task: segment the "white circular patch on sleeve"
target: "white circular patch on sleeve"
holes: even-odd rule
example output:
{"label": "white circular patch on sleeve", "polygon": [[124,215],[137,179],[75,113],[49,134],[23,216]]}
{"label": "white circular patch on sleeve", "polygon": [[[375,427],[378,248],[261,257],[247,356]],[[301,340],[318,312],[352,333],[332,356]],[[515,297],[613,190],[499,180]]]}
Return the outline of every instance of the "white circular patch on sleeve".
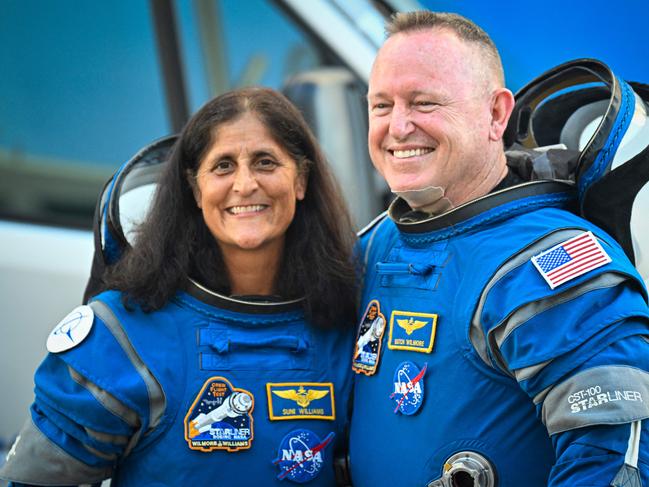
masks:
{"label": "white circular patch on sleeve", "polygon": [[56,353],[68,350],[80,344],[88,335],[92,327],[94,320],[94,314],[91,307],[86,305],[82,305],[77,307],[64,318],[59,323],[52,331],[48,337],[46,344],[48,352]]}

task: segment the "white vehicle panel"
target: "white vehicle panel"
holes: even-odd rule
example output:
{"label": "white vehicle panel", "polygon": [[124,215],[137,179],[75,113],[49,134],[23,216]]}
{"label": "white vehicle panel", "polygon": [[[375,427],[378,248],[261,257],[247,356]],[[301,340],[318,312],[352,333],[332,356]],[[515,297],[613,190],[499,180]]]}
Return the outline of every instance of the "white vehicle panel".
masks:
{"label": "white vehicle panel", "polygon": [[3,346],[0,355],[0,388],[3,392],[2,411],[0,418],[0,438],[11,438],[26,419],[33,394],[33,373],[46,354],[46,340],[53,327],[74,308],[80,304],[90,270],[93,253],[93,239],[92,232],[0,221],[0,294],[3,305],[2,318],[2,343],[12,346]]}

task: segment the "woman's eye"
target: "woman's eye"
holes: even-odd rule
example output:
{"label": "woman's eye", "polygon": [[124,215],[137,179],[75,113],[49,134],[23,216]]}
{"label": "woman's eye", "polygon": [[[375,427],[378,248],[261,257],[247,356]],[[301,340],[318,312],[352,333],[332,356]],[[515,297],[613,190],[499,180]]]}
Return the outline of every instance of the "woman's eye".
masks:
{"label": "woman's eye", "polygon": [[269,170],[273,169],[277,166],[277,162],[271,159],[264,158],[257,161],[257,166],[261,169]]}
{"label": "woman's eye", "polygon": [[229,172],[233,167],[233,163],[230,161],[226,160],[222,160],[222,161],[217,162],[215,166],[214,167],[214,171],[220,174],[223,174]]}

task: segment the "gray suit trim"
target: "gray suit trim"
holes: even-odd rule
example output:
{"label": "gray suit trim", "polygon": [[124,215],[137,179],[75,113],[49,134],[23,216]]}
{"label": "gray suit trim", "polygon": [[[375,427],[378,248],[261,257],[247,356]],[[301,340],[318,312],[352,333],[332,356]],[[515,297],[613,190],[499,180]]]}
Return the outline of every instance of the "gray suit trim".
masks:
{"label": "gray suit trim", "polygon": [[611,487],[642,487],[642,483],[639,471],[637,467],[638,463],[641,429],[641,421],[636,421],[630,424],[630,432],[627,451],[625,457],[625,461],[621,468],[617,473],[615,477],[611,483]]}
{"label": "gray suit trim", "polygon": [[[582,295],[594,290],[614,287],[627,279],[624,275],[610,273],[603,273],[579,285],[568,289],[561,293],[537,302],[533,302],[519,308],[490,331],[488,335],[488,343],[492,350],[500,348],[507,338],[520,326],[536,315],[554,307],[577,298]],[[513,371],[518,382],[532,377],[542,370],[551,360]],[[509,369],[503,358],[499,355],[499,366]]]}
{"label": "gray suit trim", "polygon": [[139,428],[142,424],[136,412],[126,406],[112,395],[99,387],[82,376],[70,366],[68,366],[68,371],[72,379],[91,393],[103,407],[121,419],[126,423],[133,428]]}
{"label": "gray suit trim", "polygon": [[625,461],[620,469],[611,483],[611,487],[642,487],[642,483],[639,471],[637,467],[639,454],[641,430],[641,421],[636,421],[630,424],[630,432],[627,451],[625,457]]}
{"label": "gray suit trim", "polygon": [[610,485],[612,487],[642,487],[642,483],[638,469],[630,466],[624,463],[621,468],[618,472],[613,480]]}
{"label": "gray suit trim", "polygon": [[538,393],[533,399],[533,404],[537,405],[543,402],[547,396],[554,387],[554,385],[550,385]]}
{"label": "gray suit trim", "polygon": [[156,428],[160,422],[164,413],[166,406],[166,400],[163,389],[160,384],[142,360],[131,343],[123,328],[111,309],[104,303],[100,301],[92,301],[89,305],[91,306],[96,316],[102,319],[115,338],[121,346],[146,385],[149,399],[149,409],[150,415],[148,432]]}
{"label": "gray suit trim", "polygon": [[521,382],[535,376],[539,372],[549,364],[552,362],[552,359],[536,364],[535,365],[514,370],[514,374],[517,381]]}
{"label": "gray suit trim", "polygon": [[533,401],[538,404],[540,395],[545,395],[542,410],[542,419],[550,435],[582,427],[605,424],[622,424],[649,418],[649,373],[633,367],[618,365],[600,366],[585,370],[571,377],[548,391],[540,394]]}
{"label": "gray suit trim", "polygon": [[108,443],[120,446],[128,444],[129,437],[121,435],[117,435],[109,434],[97,431],[86,427],[85,430],[88,435],[93,438],[101,442]]}
{"label": "gray suit trim", "polygon": [[25,424],[7,457],[7,461],[0,470],[0,478],[15,482],[33,485],[52,486],[90,484],[99,482],[110,477],[112,472],[112,467],[97,468],[90,466],[74,458],[46,437],[29,419]]}
{"label": "gray suit trim", "polygon": [[522,324],[531,318],[547,310],[576,298],[593,290],[614,287],[626,280],[625,276],[619,274],[605,273],[597,276],[583,283],[582,285],[570,288],[564,292],[547,298],[542,301],[530,303],[519,308],[506,319],[500,323],[490,331],[489,342],[500,348],[506,339]]}
{"label": "gray suit trim", "polygon": [[117,460],[118,458],[118,454],[116,453],[106,453],[96,449],[86,444],[83,444],[84,448],[88,451],[95,456],[104,460],[112,462]]}
{"label": "gray suit trim", "polygon": [[640,447],[641,429],[642,421],[634,421],[630,426],[630,433],[628,443],[627,451],[625,455],[625,464],[629,465],[633,467],[637,467],[638,463]]}
{"label": "gray suit trim", "polygon": [[[583,232],[585,229],[575,228],[562,229],[545,236],[519,252],[503,264],[496,272],[484,288],[481,295],[475,312],[472,319],[469,332],[470,340],[474,348],[482,360],[488,365],[493,367],[489,356],[487,339],[485,336],[481,321],[480,321],[486,299],[490,291],[497,282],[505,275],[514,269],[530,260],[534,256],[551,247]],[[508,369],[497,348],[492,347],[491,350],[501,370],[511,376],[514,376]],[[489,345],[493,345],[490,340]]]}
{"label": "gray suit trim", "polygon": [[369,256],[372,245],[378,229],[386,221],[388,221],[387,216],[387,211],[384,211],[362,230],[358,234],[358,236],[361,236],[372,228],[372,233],[369,239],[366,247],[364,256],[363,261],[363,268],[366,268],[369,260]]}

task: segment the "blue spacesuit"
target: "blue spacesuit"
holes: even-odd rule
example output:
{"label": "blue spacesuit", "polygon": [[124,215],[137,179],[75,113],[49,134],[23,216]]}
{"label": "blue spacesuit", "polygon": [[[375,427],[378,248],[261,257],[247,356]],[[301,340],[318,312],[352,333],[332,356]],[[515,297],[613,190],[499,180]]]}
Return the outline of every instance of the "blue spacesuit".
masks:
{"label": "blue spacesuit", "polygon": [[563,485],[613,486],[649,484],[649,345],[649,314],[645,285],[621,249],[606,233],[569,211],[575,206],[575,193],[570,182],[534,181],[495,191],[434,218],[420,215],[397,198],[386,216],[377,220],[363,234],[360,249],[365,265],[362,313],[352,367],[357,374],[350,440],[350,463],[354,486],[431,486],[479,485],[487,487]]}
{"label": "blue spacesuit", "polygon": [[223,297],[191,281],[186,290],[177,294],[168,304],[156,312],[126,311],[116,291],[102,293],[87,306],[80,306],[57,326],[48,339],[49,354],[35,374],[36,392],[30,418],[12,449],[0,475],[19,483],[41,485],[73,485],[93,483],[112,476],[114,486],[202,485],[271,486],[292,482],[329,486],[334,484],[334,445],[343,440],[351,378],[346,363],[351,352],[353,336],[348,332],[316,329],[305,323],[300,301],[273,302]]}

